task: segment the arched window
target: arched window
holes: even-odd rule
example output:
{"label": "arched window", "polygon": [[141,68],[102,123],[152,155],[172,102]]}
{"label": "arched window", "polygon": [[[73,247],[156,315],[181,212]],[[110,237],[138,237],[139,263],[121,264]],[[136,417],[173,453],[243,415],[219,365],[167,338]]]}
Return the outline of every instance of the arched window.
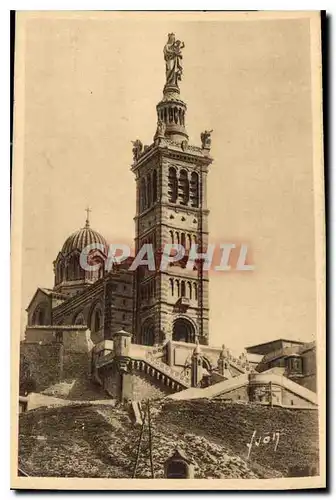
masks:
{"label": "arched window", "polygon": [[180,107],[179,112],[179,124],[182,125],[183,125],[182,118],[182,110]]}
{"label": "arched window", "polygon": [[175,280],[175,283],[177,291],[177,295],[179,298],[180,294],[180,284],[179,280]]}
{"label": "arched window", "polygon": [[85,271],[80,264],[80,255],[78,254],[74,254],[70,256],[67,267],[66,278],[69,281],[71,281],[85,278]]}
{"label": "arched window", "polygon": [[94,316],[94,331],[96,332],[100,330],[101,326],[101,314],[100,310],[96,310]]}
{"label": "arched window", "polygon": [[175,235],[176,243],[179,244],[180,242],[180,236],[179,232],[176,231]]}
{"label": "arched window", "polygon": [[173,244],[174,244],[174,233],[171,229],[169,232],[170,236],[170,243]]}
{"label": "arched window", "polygon": [[146,187],[146,183],[144,178],[142,178],[140,184],[140,211],[142,211],[146,209],[147,207],[147,198]]}
{"label": "arched window", "polygon": [[153,171],[152,181],[153,187],[152,194],[153,192],[153,202],[156,202],[157,200],[157,172],[155,168]]}
{"label": "arched window", "polygon": [[193,284],[194,290],[194,297],[196,301],[198,298],[198,287],[197,283],[195,283]]}
{"label": "arched window", "polygon": [[180,172],[179,179],[179,194],[180,204],[185,205],[187,205],[189,201],[189,185],[188,174],[186,170],[182,169]]}
{"label": "arched window", "polygon": [[90,316],[89,323],[91,332],[93,333],[97,333],[101,329],[103,325],[101,308],[99,304],[97,304],[92,312]]}
{"label": "arched window", "polygon": [[147,177],[147,206],[150,207],[152,203],[152,185],[151,176],[148,172]]}
{"label": "arched window", "polygon": [[191,247],[192,239],[191,241],[191,236],[189,233],[187,236],[187,248],[190,249]]}
{"label": "arched window", "polygon": [[169,122],[172,123],[173,121],[173,110],[170,106],[169,108]]}
{"label": "arched window", "polygon": [[170,287],[171,295],[174,296],[174,279],[170,278]]}
{"label": "arched window", "polygon": [[197,173],[196,172],[192,172],[191,176],[190,189],[190,194],[191,206],[194,207],[199,207],[199,178]]}
{"label": "arched window", "polygon": [[46,325],[47,323],[47,313],[45,305],[39,305],[35,310],[32,317],[32,324],[35,325]]}
{"label": "arched window", "polygon": [[63,280],[63,262],[61,261],[59,261],[56,268],[56,284],[58,284],[62,282]]}
{"label": "arched window", "polygon": [[174,120],[175,124],[178,124],[178,108],[176,107],[174,107]]}
{"label": "arched window", "polygon": [[181,281],[181,297],[185,297],[186,295],[186,290],[185,281]]}
{"label": "arched window", "polygon": [[168,179],[168,194],[169,202],[174,203],[176,203],[177,199],[178,186],[177,185],[177,176],[176,169],[172,167],[169,168]]}
{"label": "arched window", "polygon": [[85,324],[85,320],[82,312],[81,312],[77,314],[76,314],[73,321],[73,324],[78,325],[83,325]]}
{"label": "arched window", "polygon": [[189,281],[188,283],[188,290],[189,298],[192,299],[192,285]]}
{"label": "arched window", "polygon": [[185,233],[181,233],[181,244],[185,249],[186,245],[186,237]]}

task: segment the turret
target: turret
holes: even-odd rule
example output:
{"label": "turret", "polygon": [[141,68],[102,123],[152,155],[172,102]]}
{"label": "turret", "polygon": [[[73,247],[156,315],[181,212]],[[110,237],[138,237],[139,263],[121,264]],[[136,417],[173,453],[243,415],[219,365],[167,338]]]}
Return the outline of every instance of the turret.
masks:
{"label": "turret", "polygon": [[191,383],[192,387],[199,387],[203,377],[203,361],[200,346],[197,340],[196,346],[193,352],[191,362]]}
{"label": "turret", "polygon": [[228,354],[227,350],[224,344],[222,346],[222,350],[219,356],[218,363],[218,370],[221,375],[226,378],[229,378],[229,371]]}
{"label": "turret", "polygon": [[113,338],[114,342],[114,346],[115,356],[118,357],[129,357],[132,334],[129,333],[123,330],[121,330],[116,333],[115,333]]}

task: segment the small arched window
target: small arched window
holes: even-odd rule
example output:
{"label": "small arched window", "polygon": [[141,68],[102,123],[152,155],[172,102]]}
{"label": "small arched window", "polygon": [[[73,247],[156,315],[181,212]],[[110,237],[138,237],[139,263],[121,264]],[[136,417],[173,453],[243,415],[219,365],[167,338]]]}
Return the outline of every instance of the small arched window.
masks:
{"label": "small arched window", "polygon": [[169,202],[174,203],[176,203],[177,199],[178,188],[177,183],[177,176],[176,169],[172,167],[169,168],[168,179],[168,194]]}
{"label": "small arched window", "polygon": [[179,192],[180,204],[185,205],[187,205],[189,201],[189,185],[188,174],[186,170],[182,169],[180,172],[179,181]]}
{"label": "small arched window", "polygon": [[192,285],[189,281],[188,283],[188,290],[189,298],[192,299]]}
{"label": "small arched window", "polygon": [[153,170],[152,181],[153,187],[152,191],[153,195],[153,202],[156,202],[157,200],[157,173],[156,169]]}
{"label": "small arched window", "polygon": [[62,282],[63,280],[63,262],[61,261],[59,261],[56,268],[56,284],[58,284]]}
{"label": "small arched window", "polygon": [[94,331],[96,332],[100,330],[101,326],[101,314],[100,310],[97,309],[95,312],[94,317]]}
{"label": "small arched window", "polygon": [[198,288],[197,283],[195,283],[193,284],[194,288],[194,297],[196,301],[198,298]]}
{"label": "small arched window", "polygon": [[174,244],[174,233],[171,229],[169,232],[170,236],[170,243],[173,244]]}
{"label": "small arched window", "polygon": [[179,115],[179,111],[177,107],[174,107],[174,120],[175,124],[178,124]]}
{"label": "small arched window", "polygon": [[151,176],[148,172],[147,177],[147,206],[150,207],[152,203],[152,183]]}
{"label": "small arched window", "polygon": [[186,295],[186,288],[185,281],[181,281],[181,297],[185,297]]}
{"label": "small arched window", "polygon": [[175,283],[177,291],[177,295],[179,298],[180,294],[180,284],[179,280],[175,280]]}
{"label": "small arched window", "polygon": [[144,178],[142,178],[140,184],[140,211],[142,211],[146,209],[147,207],[147,199],[146,186],[146,182]]}
{"label": "small arched window", "polygon": [[197,173],[196,172],[192,172],[191,176],[190,189],[190,194],[191,206],[196,208],[199,207],[199,178]]}
{"label": "small arched window", "polygon": [[47,323],[47,318],[46,309],[44,305],[40,305],[39,307],[38,305],[33,314],[32,320],[32,324],[35,325],[46,325]]}
{"label": "small arched window", "polygon": [[82,313],[81,312],[77,314],[74,319],[73,323],[76,325],[84,325],[85,323],[84,317]]}
{"label": "small arched window", "polygon": [[171,295],[174,296],[174,279],[170,278],[170,287]]}
{"label": "small arched window", "polygon": [[192,242],[191,237],[191,236],[189,233],[187,236],[187,248],[190,249],[191,247]]}

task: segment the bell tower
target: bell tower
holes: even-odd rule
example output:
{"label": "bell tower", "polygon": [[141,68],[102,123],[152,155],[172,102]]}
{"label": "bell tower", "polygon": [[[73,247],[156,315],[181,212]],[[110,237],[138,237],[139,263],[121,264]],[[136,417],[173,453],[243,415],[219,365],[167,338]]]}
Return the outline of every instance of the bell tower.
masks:
{"label": "bell tower", "polygon": [[[140,265],[135,269],[133,342],[146,345],[161,344],[171,339],[176,341],[208,344],[209,338],[208,272],[204,268],[204,263],[200,258],[191,269],[186,266],[193,244],[198,253],[206,252],[208,243],[207,174],[212,160],[210,156],[211,132],[206,131],[201,134],[201,146],[189,146],[189,139],[186,129],[186,118],[187,106],[180,96],[179,82],[182,76],[182,51],[184,43],[175,39],[175,35],[171,33],[164,48],[164,55],[166,67],[166,83],[164,87],[162,100],[157,104],[157,128],[151,146],[143,146],[140,140],[133,141],[133,161],[132,170],[135,174],[136,184],[135,249],[137,254],[144,244],[151,245],[155,258],[155,269]],[[165,244],[178,244],[184,247],[184,257],[163,269],[160,265]],[[144,258],[150,257],[149,252]]]}

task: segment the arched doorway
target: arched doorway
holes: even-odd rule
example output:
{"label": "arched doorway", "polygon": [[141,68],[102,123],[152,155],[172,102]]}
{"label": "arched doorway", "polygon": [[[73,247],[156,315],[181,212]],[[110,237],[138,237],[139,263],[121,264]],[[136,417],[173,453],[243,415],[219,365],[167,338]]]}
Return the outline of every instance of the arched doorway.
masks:
{"label": "arched doorway", "polygon": [[185,318],[179,318],[174,322],[173,329],[173,340],[182,342],[193,343],[195,342],[195,329],[192,323]]}
{"label": "arched doorway", "polygon": [[183,479],[188,478],[188,466],[185,462],[181,461],[173,461],[168,464],[167,468],[166,477],[169,479]]}
{"label": "arched doorway", "polygon": [[141,344],[145,345],[150,346],[154,345],[155,339],[155,330],[154,323],[150,320],[144,323],[142,327]]}

